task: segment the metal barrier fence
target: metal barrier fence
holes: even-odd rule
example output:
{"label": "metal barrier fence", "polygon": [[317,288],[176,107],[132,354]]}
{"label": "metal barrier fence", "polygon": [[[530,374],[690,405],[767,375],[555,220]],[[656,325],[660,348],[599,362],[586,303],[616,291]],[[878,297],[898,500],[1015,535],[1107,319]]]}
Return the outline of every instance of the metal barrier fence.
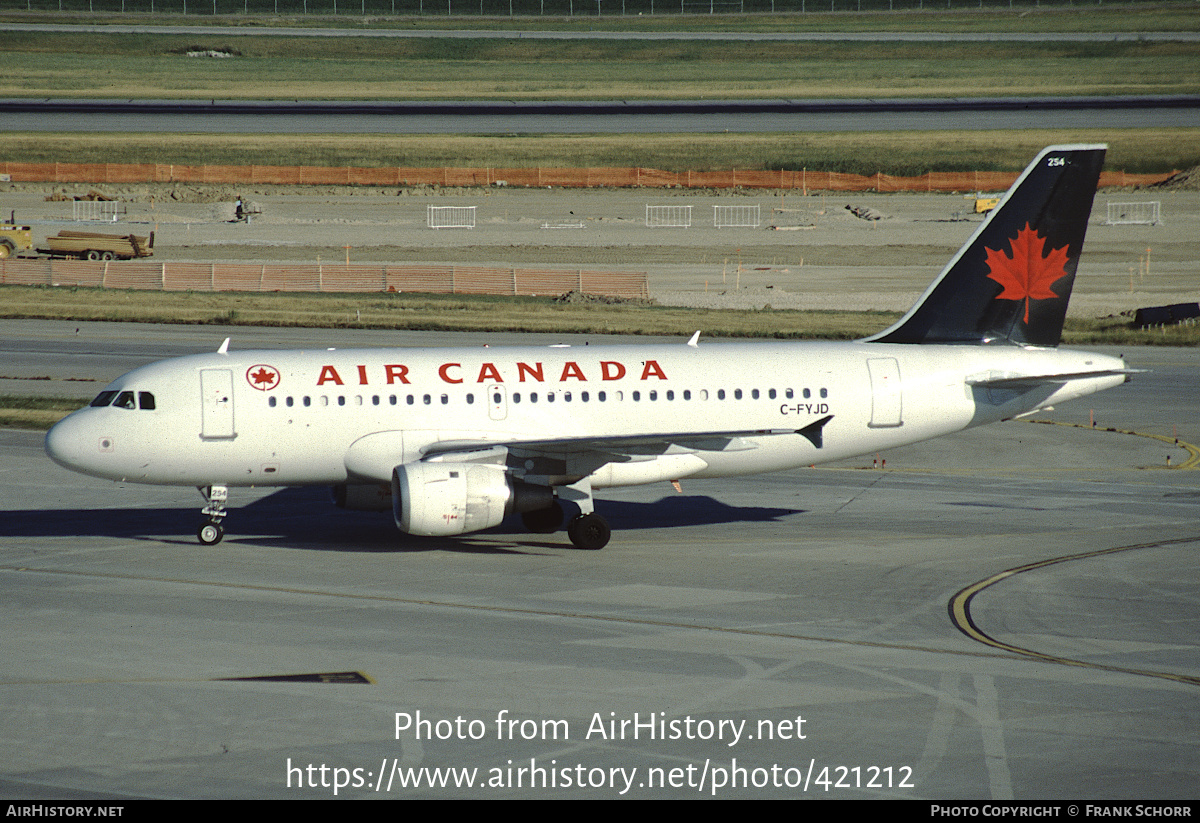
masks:
{"label": "metal barrier fence", "polygon": [[128,213],[126,204],[116,201],[99,201],[77,200],[73,202],[73,219],[77,221],[99,221],[114,222],[119,219],[120,215]]}
{"label": "metal barrier fence", "polygon": [[666,205],[652,205],[646,204],[645,226],[655,228],[659,227],[680,228],[687,228],[691,226],[692,206]]}
{"label": "metal barrier fence", "polygon": [[0,284],[92,287],[174,291],[397,292],[557,296],[571,291],[626,298],[645,298],[649,295],[645,272],[624,272],[571,269],[530,269],[451,266],[302,264],[247,264],[147,262],[99,262],[12,258],[0,261]]}
{"label": "metal barrier fence", "polygon": [[757,228],[761,222],[761,207],[757,205],[714,205],[713,222],[714,227],[720,228],[727,227],[740,227]]}
{"label": "metal barrier fence", "polygon": [[1157,225],[1161,223],[1161,201],[1151,201],[1147,202],[1131,202],[1117,203],[1111,202],[1107,204],[1107,216],[1106,223],[1110,225],[1127,224]]}
{"label": "metal barrier fence", "polygon": [[[509,187],[603,187],[736,188],[842,191],[1004,191],[1017,178],[1017,172],[937,172],[915,177],[897,177],[881,174],[867,176],[807,170],[735,170],[700,172],[675,172],[642,168],[446,168],[266,166],[196,166],[165,164],[93,164],[0,162],[0,174],[9,174],[13,182],[102,183],[168,183],[403,186],[424,185],[450,187],[492,186],[502,182]],[[1163,181],[1174,174],[1127,174],[1121,171],[1102,172],[1100,186],[1147,185]]]}
{"label": "metal barrier fence", "polygon": [[429,205],[427,209],[427,226],[432,229],[451,228],[462,228],[473,229],[475,226],[476,206],[437,206]]}

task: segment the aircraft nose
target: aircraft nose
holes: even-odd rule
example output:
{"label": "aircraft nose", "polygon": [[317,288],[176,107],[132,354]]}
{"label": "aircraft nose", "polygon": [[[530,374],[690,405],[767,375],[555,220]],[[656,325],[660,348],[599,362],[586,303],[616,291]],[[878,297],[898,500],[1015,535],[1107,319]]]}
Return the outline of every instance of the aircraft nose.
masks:
{"label": "aircraft nose", "polygon": [[81,420],[73,413],[55,424],[47,433],[44,446],[47,454],[54,462],[66,468],[77,469],[81,466],[87,444],[87,437],[82,430]]}

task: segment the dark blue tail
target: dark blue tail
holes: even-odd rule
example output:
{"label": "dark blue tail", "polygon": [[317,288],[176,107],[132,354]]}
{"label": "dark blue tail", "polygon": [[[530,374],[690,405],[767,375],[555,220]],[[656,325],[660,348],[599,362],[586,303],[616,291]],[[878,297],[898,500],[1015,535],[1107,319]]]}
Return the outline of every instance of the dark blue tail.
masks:
{"label": "dark blue tail", "polygon": [[1105,145],[1068,145],[1046,147],[1027,168],[913,308],[898,323],[867,341],[894,343],[978,343],[1005,342],[1024,345],[1055,346],[1060,342],[1063,323],[1106,150]]}

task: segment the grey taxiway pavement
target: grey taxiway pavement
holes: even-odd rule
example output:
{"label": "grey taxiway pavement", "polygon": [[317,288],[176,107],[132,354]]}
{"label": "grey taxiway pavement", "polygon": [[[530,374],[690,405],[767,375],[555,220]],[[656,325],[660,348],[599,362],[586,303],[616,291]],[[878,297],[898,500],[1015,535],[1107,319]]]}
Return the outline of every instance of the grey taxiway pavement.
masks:
{"label": "grey taxiway pavement", "polygon": [[[195,491],[116,484],[70,474],[44,457],[39,432],[0,431],[0,619],[5,627],[0,689],[0,795],[11,798],[619,797],[744,797],[1050,799],[1192,799],[1200,770],[1200,589],[1193,559],[1200,540],[1195,442],[1200,441],[1196,351],[1130,348],[1127,362],[1147,371],[1119,388],[1039,416],[1073,426],[1010,422],[879,455],[832,466],[747,478],[610,490],[596,501],[615,529],[612,543],[599,553],[573,550],[562,535],[531,535],[509,526],[451,541],[413,539],[396,533],[388,516],[337,511],[319,490],[233,490],[226,541],[203,548],[194,539],[201,501]],[[451,336],[0,321],[4,392],[91,394],[119,372],[157,357],[214,349],[229,332],[239,348],[425,344]],[[499,337],[455,335],[453,341],[505,342]]]}
{"label": "grey taxiway pavement", "polygon": [[574,133],[798,132],[881,130],[1084,128],[1174,128],[1195,127],[1200,121],[1200,99],[1193,95],[1148,96],[826,100],[634,101],[468,101],[334,101],[324,102],[59,99],[50,100],[0,99],[0,131],[62,132],[335,133],[437,134],[499,132],[509,134]]}

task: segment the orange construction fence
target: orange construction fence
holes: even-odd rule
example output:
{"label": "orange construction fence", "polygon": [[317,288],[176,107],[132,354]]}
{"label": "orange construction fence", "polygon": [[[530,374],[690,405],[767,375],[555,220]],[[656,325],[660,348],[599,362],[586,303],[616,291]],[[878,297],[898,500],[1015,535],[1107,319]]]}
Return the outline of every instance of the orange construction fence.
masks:
{"label": "orange construction fence", "polygon": [[[16,182],[94,183],[148,183],[330,185],[403,186],[426,185],[464,187],[505,185],[519,187],[651,187],[674,188],[746,188],[800,190],[903,192],[908,191],[1003,191],[1017,178],[1017,173],[1001,172],[930,173],[917,177],[899,177],[881,174],[867,176],[806,170],[744,170],[672,172],[645,168],[379,168],[284,166],[234,166],[154,164],[101,164],[0,162],[0,172]],[[1107,171],[1101,174],[1100,186],[1149,185],[1167,179],[1171,174],[1128,174],[1122,171]]]}

